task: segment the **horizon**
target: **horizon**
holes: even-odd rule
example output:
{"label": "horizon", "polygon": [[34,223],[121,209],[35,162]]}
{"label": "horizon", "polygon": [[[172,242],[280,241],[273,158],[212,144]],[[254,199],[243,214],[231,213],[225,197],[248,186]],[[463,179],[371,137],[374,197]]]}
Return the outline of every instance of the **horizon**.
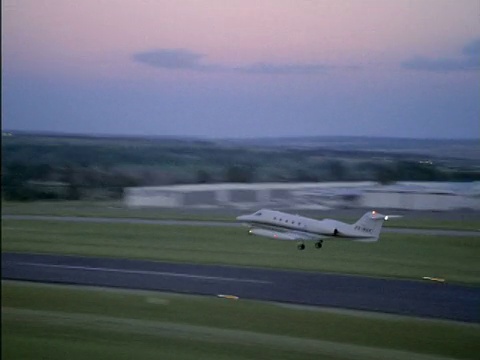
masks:
{"label": "horizon", "polygon": [[77,137],[98,138],[122,138],[145,139],[179,139],[201,141],[241,141],[264,140],[285,140],[308,139],[332,139],[336,138],[341,139],[373,139],[417,141],[433,141],[448,142],[465,141],[467,142],[478,141],[478,138],[473,137],[467,138],[426,138],[404,137],[389,136],[349,135],[314,135],[286,136],[275,136],[243,137],[234,138],[232,137],[212,138],[199,136],[179,135],[143,135],[121,134],[98,133],[60,132],[45,130],[32,131],[26,130],[2,129],[2,137],[14,136],[14,134],[28,136]]}

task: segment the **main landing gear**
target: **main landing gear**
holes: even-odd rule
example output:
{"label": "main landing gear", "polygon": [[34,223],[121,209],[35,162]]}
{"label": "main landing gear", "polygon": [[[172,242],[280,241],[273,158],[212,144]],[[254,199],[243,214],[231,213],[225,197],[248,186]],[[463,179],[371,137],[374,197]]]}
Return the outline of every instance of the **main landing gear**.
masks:
{"label": "main landing gear", "polygon": [[[323,240],[320,240],[315,243],[315,248],[319,249],[322,248],[323,242]],[[298,244],[297,247],[298,250],[304,250],[305,248],[305,244],[302,242]]]}

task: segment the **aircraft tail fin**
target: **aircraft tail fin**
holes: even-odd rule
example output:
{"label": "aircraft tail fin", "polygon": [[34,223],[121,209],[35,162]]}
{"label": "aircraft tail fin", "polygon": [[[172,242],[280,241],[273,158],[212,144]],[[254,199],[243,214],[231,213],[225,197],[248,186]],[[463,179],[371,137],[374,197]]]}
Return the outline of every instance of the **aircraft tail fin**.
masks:
{"label": "aircraft tail fin", "polygon": [[373,242],[378,241],[379,237],[384,221],[388,220],[389,216],[384,215],[379,213],[375,211],[369,211],[362,216],[357,222],[353,224],[355,230],[365,233],[365,238],[357,241],[368,242]]}

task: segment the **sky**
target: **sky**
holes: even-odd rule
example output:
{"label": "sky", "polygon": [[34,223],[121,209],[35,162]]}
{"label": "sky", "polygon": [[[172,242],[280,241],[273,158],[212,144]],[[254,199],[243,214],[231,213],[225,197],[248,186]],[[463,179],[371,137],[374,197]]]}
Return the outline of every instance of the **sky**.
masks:
{"label": "sky", "polygon": [[2,129],[87,134],[177,136],[212,138],[244,138],[298,136],[376,136],[422,138],[480,138],[480,0],[113,0],[2,0]]}

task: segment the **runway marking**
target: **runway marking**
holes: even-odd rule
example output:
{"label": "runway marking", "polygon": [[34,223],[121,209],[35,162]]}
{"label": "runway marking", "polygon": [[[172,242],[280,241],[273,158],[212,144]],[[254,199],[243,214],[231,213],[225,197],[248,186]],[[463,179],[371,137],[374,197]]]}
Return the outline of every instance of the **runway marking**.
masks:
{"label": "runway marking", "polygon": [[426,276],[422,277],[422,279],[427,280],[429,280],[439,282],[443,282],[441,283],[445,282],[445,279],[441,278],[433,277]]}
{"label": "runway marking", "polygon": [[239,297],[234,295],[230,295],[218,294],[217,297],[222,298],[233,300],[238,300],[239,298]]}
{"label": "runway marking", "polygon": [[241,282],[263,284],[272,284],[272,282],[268,281],[252,279],[247,279],[211,276],[197,275],[180,273],[164,272],[157,271],[139,270],[130,270],[116,269],[100,267],[91,267],[79,266],[63,265],[47,264],[27,262],[17,262],[16,264],[32,266],[43,267],[60,268],[76,270],[97,271],[111,272],[137,274],[149,275],[178,277],[207,280],[225,281],[232,282]]}

